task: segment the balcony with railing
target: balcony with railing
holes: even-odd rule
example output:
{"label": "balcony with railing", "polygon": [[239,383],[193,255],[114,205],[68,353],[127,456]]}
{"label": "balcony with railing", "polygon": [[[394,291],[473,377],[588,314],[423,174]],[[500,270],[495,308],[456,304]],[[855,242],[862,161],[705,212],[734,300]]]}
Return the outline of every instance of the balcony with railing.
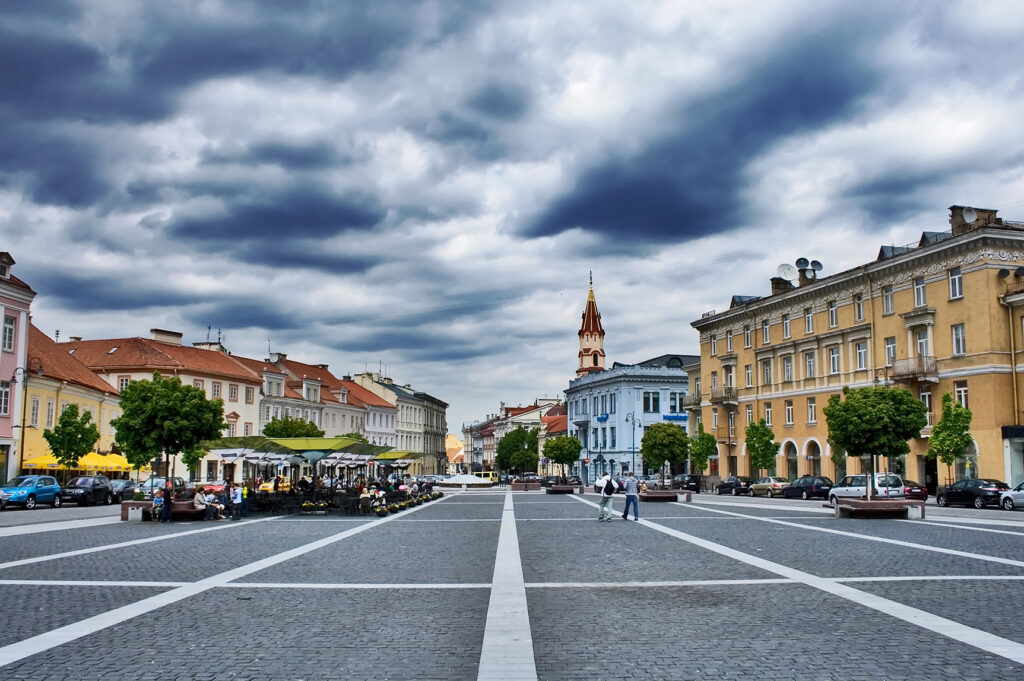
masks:
{"label": "balcony with railing", "polygon": [[892,375],[894,379],[924,379],[937,378],[937,367],[935,357],[927,355],[920,355],[915,357],[898,359],[893,360]]}
{"label": "balcony with railing", "polygon": [[701,395],[697,393],[688,393],[682,397],[682,408],[695,408],[700,406],[701,402]]}
{"label": "balcony with railing", "polygon": [[737,389],[733,386],[716,386],[711,388],[711,402],[713,403],[736,404],[738,400],[737,397]]}
{"label": "balcony with railing", "polygon": [[718,440],[725,442],[735,442],[736,432],[735,426],[730,426],[726,424],[720,424],[715,430],[715,435]]}

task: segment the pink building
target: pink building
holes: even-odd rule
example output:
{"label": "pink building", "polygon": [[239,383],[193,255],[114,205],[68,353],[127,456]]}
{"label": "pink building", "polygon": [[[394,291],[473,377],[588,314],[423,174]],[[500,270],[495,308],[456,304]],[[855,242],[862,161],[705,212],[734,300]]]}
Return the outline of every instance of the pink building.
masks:
{"label": "pink building", "polygon": [[11,273],[15,261],[8,252],[0,252],[0,305],[3,309],[2,329],[0,333],[0,481],[4,482],[17,474],[20,441],[23,428],[23,396],[29,357],[27,355],[30,306],[36,294],[29,286]]}

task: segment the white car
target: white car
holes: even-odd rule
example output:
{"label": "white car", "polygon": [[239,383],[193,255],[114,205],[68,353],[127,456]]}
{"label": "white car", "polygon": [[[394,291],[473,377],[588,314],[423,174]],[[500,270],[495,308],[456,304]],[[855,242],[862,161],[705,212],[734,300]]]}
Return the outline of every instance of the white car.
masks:
{"label": "white car", "polygon": [[1024,482],[1021,482],[1011,489],[1001,493],[1000,498],[1000,506],[1004,509],[1010,511],[1014,510],[1018,508],[1024,507]]}
{"label": "white car", "polygon": [[[855,475],[847,475],[836,483],[829,492],[829,502],[835,507],[839,498],[867,498],[867,474],[857,474]],[[874,473],[874,493],[876,497],[885,498],[904,498],[904,487],[902,479],[898,475],[891,473]]]}

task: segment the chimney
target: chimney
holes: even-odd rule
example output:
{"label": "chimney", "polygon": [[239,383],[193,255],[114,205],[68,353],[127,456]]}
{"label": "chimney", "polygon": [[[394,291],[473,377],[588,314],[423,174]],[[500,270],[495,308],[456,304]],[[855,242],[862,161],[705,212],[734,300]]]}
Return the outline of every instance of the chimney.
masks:
{"label": "chimney", "polygon": [[82,337],[76,336],[70,336],[68,340],[68,342],[72,342],[73,343],[82,341]]}
{"label": "chimney", "polygon": [[350,375],[344,375],[342,378],[342,380],[349,382],[353,381],[352,380],[352,376]]}
{"label": "chimney", "polygon": [[[953,237],[991,224],[1001,224],[1001,219],[996,218],[998,210],[992,209],[973,208],[966,206],[953,205],[949,207],[950,213],[950,225]],[[968,215],[964,216],[966,211]],[[974,215],[970,215],[972,211]]]}
{"label": "chimney", "polygon": [[218,341],[203,341],[201,342],[194,342],[193,346],[197,348],[219,352],[223,354],[230,354],[224,346]]}
{"label": "chimney", "polygon": [[771,283],[771,294],[772,296],[792,290],[796,287],[788,280],[781,277],[772,277],[770,281]]}
{"label": "chimney", "polygon": [[319,364],[317,365],[316,365],[319,369],[326,370],[324,371],[328,370],[328,365],[326,364]]}
{"label": "chimney", "polygon": [[183,333],[172,331],[154,328],[151,328],[151,340],[166,343],[173,345],[182,346]]}

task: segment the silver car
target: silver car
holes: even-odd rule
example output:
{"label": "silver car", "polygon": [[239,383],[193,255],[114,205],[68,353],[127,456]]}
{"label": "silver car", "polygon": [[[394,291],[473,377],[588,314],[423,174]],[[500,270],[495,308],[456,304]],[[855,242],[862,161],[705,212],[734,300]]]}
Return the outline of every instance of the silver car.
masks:
{"label": "silver car", "polygon": [[[867,474],[846,475],[829,491],[829,502],[835,507],[839,498],[867,498]],[[874,473],[874,480],[875,496],[882,498],[904,498],[904,487],[902,479],[898,475],[891,473]]]}
{"label": "silver car", "polygon": [[1024,507],[1024,482],[1021,482],[1011,489],[1001,493],[1000,498],[1000,506],[1004,509],[1010,511],[1014,510],[1018,508]]}

